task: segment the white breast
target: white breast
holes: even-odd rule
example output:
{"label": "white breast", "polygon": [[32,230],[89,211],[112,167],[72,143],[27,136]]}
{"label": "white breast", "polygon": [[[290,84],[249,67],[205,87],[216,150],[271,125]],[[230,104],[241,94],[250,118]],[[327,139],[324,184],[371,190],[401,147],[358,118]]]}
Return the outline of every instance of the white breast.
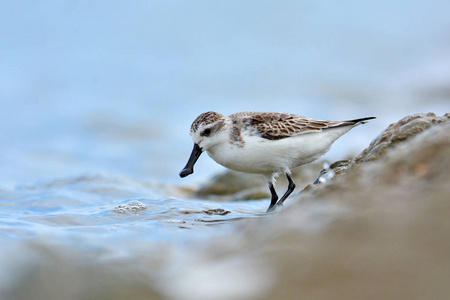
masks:
{"label": "white breast", "polygon": [[269,140],[253,135],[242,135],[245,142],[243,148],[229,143],[222,143],[208,150],[208,155],[218,163],[230,169],[243,172],[262,174],[269,174],[279,172],[287,172],[296,167],[314,161],[329,150],[333,142],[352,128],[352,126],[329,129],[316,133],[309,133],[277,140]]}

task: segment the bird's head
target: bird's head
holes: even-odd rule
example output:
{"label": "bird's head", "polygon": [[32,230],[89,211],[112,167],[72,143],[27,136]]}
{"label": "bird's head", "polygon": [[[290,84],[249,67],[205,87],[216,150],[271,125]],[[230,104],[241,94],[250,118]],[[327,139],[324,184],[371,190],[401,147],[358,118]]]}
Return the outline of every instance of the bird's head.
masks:
{"label": "bird's head", "polygon": [[202,153],[210,149],[223,141],[226,135],[226,117],[219,113],[210,111],[203,113],[197,117],[191,126],[190,133],[194,143],[194,147],[190,157],[184,169],[180,173],[180,177],[186,177],[194,172],[193,168],[196,162]]}

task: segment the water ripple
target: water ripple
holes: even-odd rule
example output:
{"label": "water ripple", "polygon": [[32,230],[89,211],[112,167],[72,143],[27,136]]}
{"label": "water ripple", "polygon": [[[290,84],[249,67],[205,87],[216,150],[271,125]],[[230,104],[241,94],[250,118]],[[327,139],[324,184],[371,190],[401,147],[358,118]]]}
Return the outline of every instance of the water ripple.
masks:
{"label": "water ripple", "polygon": [[157,195],[155,191],[144,184],[123,178],[90,175],[64,179],[30,186],[19,187],[14,190],[0,192],[0,221],[1,227],[0,238],[4,240],[13,239],[19,240],[30,237],[43,236],[53,236],[70,240],[90,233],[95,235],[95,240],[103,238],[116,239],[125,236],[137,236],[141,239],[171,240],[173,235],[179,235],[179,229],[195,229],[199,238],[215,235],[220,235],[223,231],[208,232],[207,227],[214,226],[226,226],[244,218],[252,218],[264,215],[266,201],[229,202],[225,203],[206,201],[194,199],[179,199]]}

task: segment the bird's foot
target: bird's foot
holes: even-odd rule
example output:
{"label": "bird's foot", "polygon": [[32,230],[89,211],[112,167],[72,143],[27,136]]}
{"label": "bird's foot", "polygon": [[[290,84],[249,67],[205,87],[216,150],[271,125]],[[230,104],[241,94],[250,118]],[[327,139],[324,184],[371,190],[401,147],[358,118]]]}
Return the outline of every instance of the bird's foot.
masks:
{"label": "bird's foot", "polygon": [[283,203],[277,203],[277,204],[272,206],[267,209],[266,213],[271,213],[283,206]]}

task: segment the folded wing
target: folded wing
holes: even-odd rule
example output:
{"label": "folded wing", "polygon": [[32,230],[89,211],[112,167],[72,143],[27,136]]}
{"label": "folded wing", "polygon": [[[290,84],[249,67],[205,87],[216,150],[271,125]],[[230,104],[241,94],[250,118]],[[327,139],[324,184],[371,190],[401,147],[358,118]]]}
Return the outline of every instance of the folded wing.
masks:
{"label": "folded wing", "polygon": [[293,114],[283,113],[278,113],[248,112],[244,120],[245,125],[250,127],[258,132],[263,138],[271,140],[277,140],[307,133],[318,132],[326,129],[347,126],[352,126],[365,123],[364,121],[376,118],[375,117],[371,117],[342,121],[323,121]]}

